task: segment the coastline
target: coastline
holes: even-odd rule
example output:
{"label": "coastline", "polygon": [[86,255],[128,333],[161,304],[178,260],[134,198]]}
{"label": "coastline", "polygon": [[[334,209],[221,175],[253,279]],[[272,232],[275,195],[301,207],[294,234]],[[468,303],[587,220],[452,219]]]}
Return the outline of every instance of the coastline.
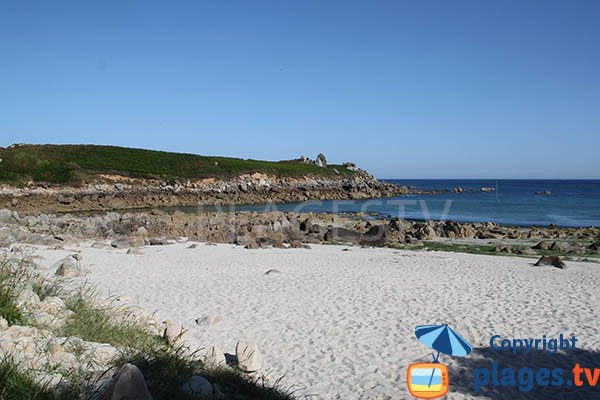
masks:
{"label": "coastline", "polygon": [[427,193],[402,186],[381,182],[364,171],[358,173],[351,179],[333,179],[308,177],[300,178],[279,177],[260,173],[245,175],[230,179],[208,178],[196,181],[182,181],[172,182],[144,179],[133,179],[122,176],[105,176],[97,183],[87,184],[80,187],[69,186],[33,185],[29,187],[18,187],[4,184],[0,189],[0,206],[14,210],[28,212],[104,211],[162,207],[208,205],[259,204],[271,202],[290,202],[318,200],[365,199],[379,197],[390,197],[413,193]]}

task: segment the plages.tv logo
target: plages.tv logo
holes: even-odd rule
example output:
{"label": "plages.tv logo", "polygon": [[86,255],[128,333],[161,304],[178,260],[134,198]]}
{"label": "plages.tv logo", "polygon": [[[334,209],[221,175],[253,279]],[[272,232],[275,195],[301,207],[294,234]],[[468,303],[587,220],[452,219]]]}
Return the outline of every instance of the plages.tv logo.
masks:
{"label": "plages.tv logo", "polygon": [[442,397],[448,392],[449,386],[448,367],[438,361],[441,353],[451,356],[456,356],[463,357],[469,355],[472,350],[472,345],[463,338],[446,324],[441,325],[420,325],[415,328],[415,334],[421,343],[434,350],[438,353],[432,353],[433,358],[433,362],[427,363],[416,363],[409,365],[407,373],[407,383],[410,394],[415,398],[426,399],[430,399]]}

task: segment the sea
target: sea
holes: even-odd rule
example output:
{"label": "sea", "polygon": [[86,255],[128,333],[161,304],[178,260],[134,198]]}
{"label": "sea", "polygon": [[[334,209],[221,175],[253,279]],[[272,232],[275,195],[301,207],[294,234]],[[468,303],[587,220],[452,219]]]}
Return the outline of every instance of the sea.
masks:
{"label": "sea", "polygon": [[[331,201],[312,201],[300,203],[285,203],[262,205],[237,205],[235,211],[268,211],[272,210],[304,212],[324,212],[345,213],[364,212],[371,216],[398,217],[413,220],[452,220],[460,222],[494,222],[502,225],[519,226],[544,226],[555,225],[563,227],[577,227],[600,226],[600,180],[475,180],[453,179],[389,179],[385,181],[410,186],[423,190],[434,189],[450,191],[432,195],[411,195],[382,199]],[[480,192],[481,187],[495,188],[490,192]],[[453,191],[459,186],[464,192],[457,193]],[[535,194],[547,191],[546,195]]]}

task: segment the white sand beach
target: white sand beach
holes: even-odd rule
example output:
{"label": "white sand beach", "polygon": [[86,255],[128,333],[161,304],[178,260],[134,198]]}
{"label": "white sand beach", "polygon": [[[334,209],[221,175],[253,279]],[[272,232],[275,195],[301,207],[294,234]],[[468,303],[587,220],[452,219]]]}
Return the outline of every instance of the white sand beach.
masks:
{"label": "white sand beach", "polygon": [[[355,247],[314,245],[312,249],[279,249],[249,250],[226,244],[211,246],[201,244],[188,250],[189,243],[143,247],[138,255],[127,254],[123,249],[95,249],[85,242],[62,250],[37,249],[42,264],[49,266],[74,251],[81,251],[83,266],[91,271],[87,278],[107,294],[127,295],[132,302],[182,324],[189,330],[187,340],[190,345],[200,347],[217,346],[231,354],[239,338],[257,342],[263,359],[263,370],[282,386],[293,386],[300,396],[310,395],[312,399],[409,399],[406,384],[406,366],[412,363],[431,360],[431,351],[415,339],[415,325],[447,323],[478,348],[487,347],[491,336],[495,334],[510,338],[576,335],[582,348],[600,351],[600,319],[597,308],[600,303],[600,264],[570,261],[566,271],[550,267],[531,267],[532,259],[507,256],[492,256],[437,252],[400,251],[386,248],[366,249]],[[465,372],[462,386],[453,381],[447,398],[475,398],[464,390],[474,378]],[[223,320],[210,326],[193,322],[216,313]],[[459,360],[444,356],[439,359],[450,367],[458,365]],[[266,274],[271,268],[280,271]]]}

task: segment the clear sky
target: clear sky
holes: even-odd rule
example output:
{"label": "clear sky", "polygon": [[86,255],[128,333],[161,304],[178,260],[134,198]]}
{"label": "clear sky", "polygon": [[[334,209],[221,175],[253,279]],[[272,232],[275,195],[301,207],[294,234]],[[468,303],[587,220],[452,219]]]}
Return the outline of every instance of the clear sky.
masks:
{"label": "clear sky", "polygon": [[600,178],[600,1],[271,1],[192,1],[188,2],[116,1],[5,1],[0,2],[0,147],[15,143],[86,143],[119,145],[204,154],[275,160],[325,153],[330,162],[354,161],[381,177],[420,178]]}

